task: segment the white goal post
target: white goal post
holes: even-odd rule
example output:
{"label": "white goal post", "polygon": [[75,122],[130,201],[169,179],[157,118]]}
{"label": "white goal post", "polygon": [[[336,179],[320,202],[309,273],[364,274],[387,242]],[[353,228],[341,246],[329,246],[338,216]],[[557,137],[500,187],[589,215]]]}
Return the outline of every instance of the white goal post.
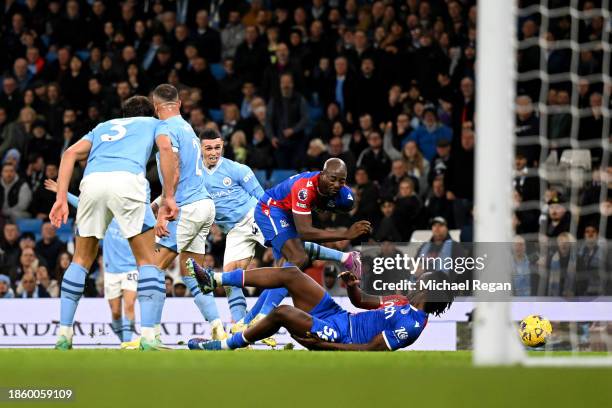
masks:
{"label": "white goal post", "polygon": [[[477,39],[475,128],[476,132],[475,187],[475,242],[512,242],[513,235],[512,220],[512,183],[515,141],[515,93],[518,75],[516,55],[519,44],[516,31],[519,14],[516,0],[480,0],[478,4]],[[486,302],[486,298],[481,297],[476,307],[473,324],[473,364],[478,365],[509,365],[513,364],[563,366],[567,365],[586,366],[612,365],[612,358],[610,354],[592,357],[574,353],[569,357],[553,357],[554,353],[543,353],[544,357],[529,357],[520,342],[515,323],[511,320],[510,302]],[[610,79],[610,45],[604,33],[599,44],[589,45],[602,47],[603,55],[603,70],[593,81],[602,83],[604,87],[602,108],[604,119],[602,142],[604,149],[604,164],[609,163],[606,132],[610,133],[609,91],[612,87]],[[569,7],[548,10],[548,0],[541,0],[540,5],[531,6],[542,18],[542,31],[547,27],[549,18],[567,15],[575,25],[590,15],[579,10],[579,0],[572,0]],[[499,277],[499,281],[509,281],[511,274],[511,261],[502,258],[490,259],[490,267]],[[600,0],[601,8],[594,11],[604,18],[608,33],[612,26],[610,19],[610,0]],[[572,38],[564,41],[575,55],[581,50],[577,37],[578,29],[572,26]],[[577,87],[579,79],[576,60],[573,55],[571,72],[564,74],[573,87]],[[546,90],[550,79],[545,66],[540,66],[540,71],[529,74],[541,80]],[[535,41],[541,48],[543,54],[551,49],[545,38],[546,32],[541,33]],[[574,119],[579,119],[582,112],[575,106],[576,96],[572,95],[571,113]],[[548,112],[545,100],[534,103],[545,120]],[[546,123],[538,136],[542,145],[546,144]],[[572,128],[572,140],[576,139],[578,129],[575,123]]]}

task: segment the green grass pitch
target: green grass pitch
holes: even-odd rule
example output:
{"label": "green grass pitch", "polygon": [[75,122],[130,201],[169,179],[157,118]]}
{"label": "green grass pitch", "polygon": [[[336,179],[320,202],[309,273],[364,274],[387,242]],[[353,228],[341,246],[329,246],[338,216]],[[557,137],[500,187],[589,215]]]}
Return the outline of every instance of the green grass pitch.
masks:
{"label": "green grass pitch", "polygon": [[206,352],[174,351],[151,353],[115,350],[74,350],[69,352],[35,349],[1,349],[0,354],[0,388],[14,387],[35,388],[53,387],[74,389],[75,397],[71,402],[0,403],[0,408],[5,406],[130,407],[136,406],[159,407],[318,407],[513,407],[606,407],[612,400],[612,369],[580,368],[528,368],[520,367],[498,368],[475,368],[471,366],[471,354],[467,352],[333,353],[297,351],[258,351]]}

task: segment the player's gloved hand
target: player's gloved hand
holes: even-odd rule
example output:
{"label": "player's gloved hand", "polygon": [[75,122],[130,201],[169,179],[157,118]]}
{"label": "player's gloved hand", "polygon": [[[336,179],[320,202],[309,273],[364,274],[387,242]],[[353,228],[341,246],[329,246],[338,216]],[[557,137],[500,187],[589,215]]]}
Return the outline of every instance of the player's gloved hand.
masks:
{"label": "player's gloved hand", "polygon": [[338,277],[341,278],[348,288],[349,287],[359,287],[360,283],[360,280],[353,273],[349,271],[346,271],[339,274]]}
{"label": "player's gloved hand", "polygon": [[66,200],[56,200],[50,212],[49,217],[52,224],[54,226],[57,228],[60,228],[62,224],[66,224],[68,218],[69,212],[68,205]]}
{"label": "player's gloved hand", "polygon": [[357,238],[362,235],[369,234],[372,232],[372,227],[370,221],[363,220],[355,223],[347,230],[346,235],[346,239],[352,240]]}

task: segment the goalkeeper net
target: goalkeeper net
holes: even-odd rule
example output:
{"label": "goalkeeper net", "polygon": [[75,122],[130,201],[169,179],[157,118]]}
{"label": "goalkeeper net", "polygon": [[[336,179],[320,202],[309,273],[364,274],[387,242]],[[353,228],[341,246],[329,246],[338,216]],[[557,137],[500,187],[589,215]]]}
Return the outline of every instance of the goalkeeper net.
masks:
{"label": "goalkeeper net", "polygon": [[[474,327],[474,360],[476,364],[498,364],[522,362],[526,364],[612,364],[612,258],[608,251],[612,229],[608,224],[612,214],[612,163],[609,150],[610,135],[611,53],[612,23],[610,19],[610,0],[522,0],[518,5],[511,2],[479,2],[477,80],[476,240],[480,242],[513,242],[512,259],[506,258],[498,264],[500,278],[513,281],[514,302],[478,302]],[[548,317],[553,325],[553,334],[538,352],[528,352],[518,343],[517,324],[525,310]]]}

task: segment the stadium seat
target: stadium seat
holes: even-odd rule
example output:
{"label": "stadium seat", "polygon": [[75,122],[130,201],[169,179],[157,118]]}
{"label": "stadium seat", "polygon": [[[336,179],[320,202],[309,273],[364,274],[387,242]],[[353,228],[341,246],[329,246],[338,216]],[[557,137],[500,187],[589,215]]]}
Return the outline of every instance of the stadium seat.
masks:
{"label": "stadium seat", "polygon": [[35,218],[29,218],[27,219],[17,219],[16,223],[21,233],[29,232],[35,234],[40,234],[40,232],[43,222],[42,220]]}
{"label": "stadium seat", "polygon": [[271,187],[275,186],[276,185],[290,177],[296,174],[297,174],[295,170],[287,169],[275,169],[277,170],[273,170],[269,180],[270,186]]}
{"label": "stadium seat", "polygon": [[267,179],[267,175],[265,170],[255,170],[254,173],[256,178],[259,182],[263,189],[264,188],[265,189],[267,185],[268,181]]}
{"label": "stadium seat", "polygon": [[215,63],[210,65],[210,69],[211,73],[216,80],[220,80],[226,77],[226,73],[221,63]]}
{"label": "stadium seat", "polygon": [[74,220],[71,218],[69,218],[67,223],[63,225],[58,229],[56,231],[57,237],[62,241],[66,243],[71,242],[74,238]]}
{"label": "stadium seat", "polygon": [[217,123],[221,123],[223,120],[223,112],[219,109],[209,109],[208,114],[210,119]]}

